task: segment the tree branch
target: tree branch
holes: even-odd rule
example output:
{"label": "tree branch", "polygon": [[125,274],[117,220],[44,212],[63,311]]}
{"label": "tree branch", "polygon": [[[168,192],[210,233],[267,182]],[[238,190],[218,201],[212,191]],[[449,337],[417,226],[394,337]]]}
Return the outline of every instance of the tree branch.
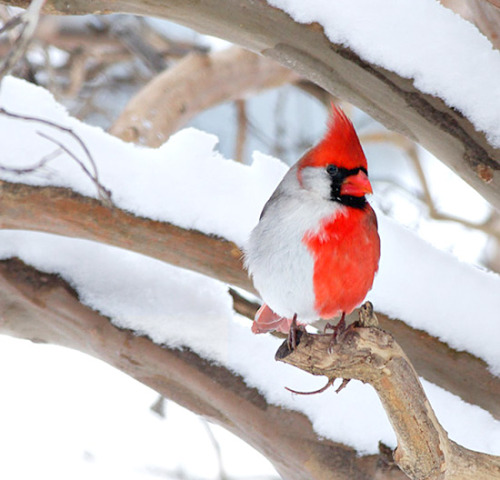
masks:
{"label": "tree branch", "polygon": [[[193,28],[200,32],[221,37],[276,60],[319,85],[329,92],[353,103],[391,129],[399,132],[422,145],[450,167],[498,209],[500,209],[500,174],[496,173],[500,168],[500,150],[492,147],[487,141],[484,134],[475,130],[471,123],[452,107],[447,106],[441,99],[421,92],[415,87],[412,81],[364,60],[347,47],[331,43],[326,37],[321,26],[316,24],[305,25],[296,23],[284,12],[271,6],[264,0],[250,2],[239,0],[168,0],[151,0],[146,4],[138,0],[95,1],[75,0],[61,3],[55,0],[46,0],[45,13],[72,14],[107,13],[128,13],[165,18]],[[0,3],[26,7],[26,0],[0,0]]]}
{"label": "tree branch", "polygon": [[[188,230],[169,224],[138,217],[117,208],[109,208],[97,201],[62,188],[33,186],[0,182],[0,193],[2,200],[0,207],[0,228],[41,231],[71,237],[82,238],[120,247],[207,275],[250,292],[257,293],[241,263],[242,253],[235,244],[226,240],[205,235],[199,231]],[[480,406],[500,420],[500,379],[490,373],[485,362],[466,352],[458,352],[424,332],[413,329],[404,323],[378,314],[382,327],[390,330],[405,350],[420,374],[427,379],[458,395],[466,401]],[[235,306],[243,314],[252,319],[258,306],[243,299],[234,292]]]}
{"label": "tree branch", "polygon": [[37,187],[0,181],[0,192],[2,199],[0,210],[0,229],[12,229],[31,230],[81,238],[119,247],[139,253],[219,279],[224,282],[255,292],[242,265],[242,253],[234,243],[206,235],[194,230],[186,230],[170,224],[139,217],[118,208],[110,208],[98,201],[78,194],[67,189],[56,187]]}
{"label": "tree branch", "polygon": [[401,469],[413,480],[485,480],[500,477],[500,458],[472,451],[460,446],[449,440],[446,432],[439,423],[426,397],[416,372],[405,353],[390,334],[378,328],[352,326],[342,333],[332,348],[331,335],[312,335],[302,331],[296,350],[290,351],[286,340],[276,353],[276,359],[292,365],[315,375],[322,375],[333,378],[356,379],[369,384],[376,390],[397,436],[398,446],[394,454],[394,459]]}
{"label": "tree branch", "polygon": [[389,470],[383,456],[373,455],[361,457],[351,448],[317,437],[305,415],[268,404],[258,391],[245,385],[242,379],[224,368],[201,358],[189,350],[174,350],[154,344],[148,339],[117,328],[106,318],[80,304],[74,291],[59,277],[37,271],[16,259],[0,261],[0,333],[39,342],[50,343],[69,347],[91,355],[104,361],[154,389],[158,392],[211,421],[220,424],[252,445],[269,459],[284,478],[290,480],[369,480],[375,478],[383,480],[404,480],[405,476],[396,470]]}
{"label": "tree branch", "polygon": [[161,145],[169,136],[184,125],[197,114],[223,101],[230,101],[243,98],[248,94],[281,85],[299,79],[298,75],[292,71],[279,65],[275,62],[237,47],[233,47],[229,49],[209,54],[192,53],[173,67],[156,76],[131,99],[110,130],[111,134],[128,141],[136,142],[154,147]]}

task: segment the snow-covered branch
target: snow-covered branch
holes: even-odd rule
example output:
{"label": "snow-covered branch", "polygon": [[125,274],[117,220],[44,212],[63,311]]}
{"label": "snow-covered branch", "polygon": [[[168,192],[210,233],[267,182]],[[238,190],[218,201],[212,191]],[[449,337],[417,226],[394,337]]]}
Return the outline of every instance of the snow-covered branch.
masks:
{"label": "snow-covered branch", "polygon": [[235,433],[267,456],[285,479],[294,480],[332,478],[331,473],[335,472],[335,480],[363,480],[376,477],[381,479],[402,480],[406,478],[401,472],[391,470],[387,463],[391,461],[384,455],[359,456],[353,448],[324,439],[319,439],[308,420],[303,414],[268,404],[257,389],[248,387],[241,378],[222,366],[215,365],[188,349],[180,350],[159,346],[148,339],[133,332],[113,326],[107,318],[84,306],[78,301],[75,291],[58,276],[40,272],[15,259],[0,262],[0,333],[44,343],[51,343],[76,349],[103,360],[180,404]]}
{"label": "snow-covered branch", "polygon": [[98,201],[78,194],[67,189],[54,187],[37,187],[0,181],[0,190],[2,197],[2,214],[0,220],[0,229],[24,229],[57,234],[69,237],[82,238],[120,247],[162,260],[168,263],[202,273],[233,285],[253,291],[246,272],[242,269],[241,252],[234,243],[202,234],[194,230],[186,230],[170,224],[139,217],[118,208],[110,208]]}
{"label": "snow-covered branch", "polygon": [[[385,472],[379,456],[358,457],[357,452],[377,452],[377,441],[394,442],[388,422],[372,429],[370,421],[386,420],[373,392],[355,381],[338,397],[337,408],[347,417],[346,428],[328,413],[332,392],[303,401],[284,391],[288,373],[303,373],[272,361],[276,337],[251,335],[248,323],[232,310],[251,318],[256,307],[233,290],[233,304],[226,284],[256,293],[241,263],[241,251],[263,205],[287,168],[278,161],[256,152],[252,166],[226,160],[215,148],[216,137],[191,129],[180,132],[157,149],[138,148],[69,117],[43,89],[6,77],[2,85],[2,107],[26,117],[41,114],[80,136],[96,161],[101,181],[113,194],[114,205],[104,205],[96,199],[95,184],[76,166],[63,131],[40,135],[31,123],[0,115],[4,155],[2,159],[0,225],[2,232],[0,272],[0,333],[60,344],[85,351],[117,367],[187,407],[229,428],[267,455],[286,478],[330,478],[333,467],[339,479],[402,478],[400,471]],[[414,366],[380,330],[349,330],[352,334],[335,351],[349,368],[365,346],[373,363],[393,371],[390,379],[377,368],[372,377],[358,377],[376,386],[399,435],[398,462],[416,478],[420,478],[411,461],[422,453],[425,475],[441,475],[441,466],[461,471],[467,461],[482,473],[494,465],[487,456],[472,454],[451,442],[435,418],[413,371],[500,418],[498,332],[494,314],[499,310],[500,277],[460,264],[379,214],[379,227],[385,250],[371,298],[380,310],[402,321],[379,315],[382,328],[390,330]],[[227,38],[281,62],[327,90],[350,100],[396,130],[421,143],[454,168],[494,204],[500,206],[499,150],[493,147],[495,136],[463,115],[454,103],[425,92],[418,80],[365,57],[351,44],[352,37],[332,41],[332,29],[313,21],[301,23],[270,3],[284,8],[281,1],[200,0],[194,16],[192,3],[175,0],[166,2],[108,1],[85,2],[78,0],[62,3],[48,0],[45,11],[63,13],[131,12],[172,19],[202,31]],[[475,415],[479,409],[445,392],[437,402],[423,379],[434,409],[452,404]],[[56,143],[65,152],[40,170],[19,176]],[[401,407],[399,368],[414,374],[408,381],[416,399]],[[400,428],[401,417],[413,419],[412,406],[418,414],[414,417],[429,438],[417,445],[415,424]],[[483,411],[476,438],[483,441],[497,422]],[[158,107],[158,100],[147,98],[144,107]],[[337,370],[337,376],[355,377],[353,371]],[[495,118],[496,109],[485,109],[485,118]],[[206,276],[172,268],[173,264]],[[486,439],[479,449],[493,449]],[[23,5],[23,0],[2,3]],[[12,258],[22,258],[32,268]],[[466,445],[469,434],[458,441]],[[138,121],[147,124],[147,113]],[[363,363],[362,373],[371,372]],[[294,383],[290,387],[308,390]],[[286,407],[303,413],[289,413]]]}
{"label": "snow-covered branch", "polygon": [[[118,208],[110,209],[97,200],[82,196],[67,189],[51,187],[37,187],[21,184],[14,184],[3,181],[0,185],[2,197],[2,215],[0,219],[0,227],[4,229],[25,229],[50,233],[70,237],[82,238],[130,250],[188,269],[201,273],[251,292],[255,290],[241,264],[241,251],[234,243],[193,230],[187,230],[171,224],[139,217]],[[500,382],[482,361],[465,352],[457,352],[435,338],[421,331],[412,328],[400,321],[390,319],[385,315],[377,313],[382,326],[392,332],[408,354],[420,374],[432,382],[443,386],[469,402],[483,407],[496,417],[500,419],[500,406],[497,400],[500,393]],[[256,306],[234,294],[235,309],[244,315],[253,318]]]}
{"label": "snow-covered branch", "polygon": [[[48,0],[44,10],[49,13],[76,14],[102,13],[130,13],[165,18],[193,28],[201,32],[221,37],[276,60],[316,83],[326,90],[355,104],[391,129],[398,131],[425,147],[455,171],[496,207],[500,209],[500,176],[494,173],[500,169],[500,150],[494,147],[480,130],[454,106],[438,97],[422,91],[412,80],[366,59],[351,48],[344,42],[332,42],[325,34],[324,28],[317,23],[299,23],[286,13],[263,0],[242,3],[237,0],[204,0],[197,3],[195,16],[192,4],[179,0],[165,2],[158,0],[149,2],[146,10],[144,2],[119,0],[111,3],[102,0],[93,2],[73,1],[62,3]],[[6,5],[27,6],[25,0],[1,0]],[[391,22],[399,21],[391,14]],[[428,54],[434,49],[429,47]]]}

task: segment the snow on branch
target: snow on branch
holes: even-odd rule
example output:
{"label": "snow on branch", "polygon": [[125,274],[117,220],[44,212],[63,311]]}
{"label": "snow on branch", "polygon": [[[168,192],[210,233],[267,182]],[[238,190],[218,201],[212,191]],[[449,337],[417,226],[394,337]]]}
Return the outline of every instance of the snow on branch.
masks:
{"label": "snow on branch", "polygon": [[[255,292],[247,274],[242,268],[240,248],[258,217],[263,205],[286,170],[286,166],[271,157],[255,154],[252,165],[241,165],[223,158],[215,149],[217,138],[192,129],[179,132],[158,149],[138,148],[71,118],[45,90],[9,77],[4,79],[1,101],[11,112],[15,105],[23,115],[34,116],[34,108],[43,108],[43,116],[76,132],[94,153],[100,180],[113,192],[114,208],[108,208],[96,199],[95,186],[82,174],[78,166],[64,159],[54,159],[50,171],[23,175],[23,184],[9,183],[20,179],[2,173],[2,213],[0,223],[4,229],[30,230],[89,240],[119,247],[210,276],[231,285]],[[491,312],[498,311],[498,276],[460,264],[450,256],[437,251],[380,214],[379,226],[383,236],[385,252],[375,286],[370,295],[379,310],[405,322],[388,321],[393,331],[424,377],[458,394],[467,401],[481,406],[500,419],[500,407],[495,399],[500,393],[500,383],[494,375],[500,364],[495,339],[499,327],[491,319]],[[0,136],[5,152],[2,162],[13,168],[31,163],[49,144],[37,135],[38,124],[0,116],[2,127]],[[472,317],[476,320],[476,330],[453,328]],[[472,302],[467,294],[472,288],[476,292]],[[434,278],[433,287],[429,289],[429,278]],[[489,331],[488,338],[484,338],[483,331]],[[441,302],[433,301],[437,294]]]}
{"label": "snow on branch", "polygon": [[265,454],[284,478],[294,480],[331,478],[329,473],[335,471],[335,480],[363,480],[376,476],[381,479],[404,480],[406,475],[391,469],[386,453],[359,456],[355,450],[330,440],[318,438],[307,418],[300,413],[269,404],[257,389],[247,386],[241,377],[223,367],[208,361],[189,349],[175,349],[155,344],[151,340],[132,331],[115,327],[108,319],[80,303],[74,290],[58,276],[39,271],[16,259],[0,260],[0,333],[37,342],[57,344],[79,350],[102,360],[154,389],[158,392],[211,421],[224,426]]}
{"label": "snow on branch", "polygon": [[[141,1],[90,2],[70,2],[63,5],[53,0],[46,0],[46,12],[66,14],[111,13],[128,13],[160,17],[191,27],[201,32],[221,37],[276,60],[319,85],[329,92],[353,103],[391,129],[399,132],[422,145],[451,168],[496,207],[500,209],[500,150],[488,141],[485,134],[450,101],[445,102],[435,94],[423,92],[420,83],[412,81],[412,75],[397,74],[392,67],[381,65],[387,62],[369,60],[349,46],[350,33],[341,41],[332,41],[326,35],[324,26],[312,20],[300,24],[288,14],[264,1],[250,2],[241,9],[241,2],[233,0],[203,0],[197,3],[195,16],[192,3],[180,1],[166,2],[155,0],[146,5]],[[464,57],[456,42],[453,47],[461,59],[468,58],[485,61],[487,66],[500,63],[496,57],[493,64],[486,59],[496,55],[477,31],[473,33],[458,16],[444,13],[438,2],[427,1],[425,15],[407,15],[403,18],[395,18],[396,12],[384,12],[373,4],[369,14],[378,14],[381,20],[390,19],[391,25],[408,22],[408,27],[419,32],[418,38],[424,42],[428,36],[422,34],[416,21],[421,21],[426,29],[429,21],[427,6],[432,11],[436,29],[441,40],[444,31],[467,30],[472,37],[466,46],[481,44],[479,53]],[[487,68],[474,68],[474,76],[460,77],[468,80],[471,91],[488,93],[484,82],[498,86],[497,74]],[[486,97],[485,103],[491,111],[476,111],[476,117],[490,122],[497,110]],[[375,18],[368,24],[375,29],[380,25],[380,34],[388,34],[411,30],[387,28]],[[428,63],[428,74],[433,72],[432,65],[443,65],[450,57],[446,56]],[[434,44],[428,46],[422,45],[420,52],[425,52],[425,58],[437,51]],[[4,0],[0,2],[10,5],[26,6],[26,0]],[[393,46],[401,45],[400,39],[389,37],[384,45]],[[458,98],[470,102],[470,96],[458,94]],[[350,28],[346,32],[357,33],[364,28]],[[368,44],[374,47],[380,43],[368,39]],[[433,88],[432,82],[425,87],[427,92]],[[351,11],[358,8],[349,1]],[[490,99],[499,97],[492,91]],[[331,22],[339,16],[327,17]],[[386,56],[384,60],[399,61]],[[455,72],[453,65],[448,71]],[[400,6],[398,12],[405,9]]]}
{"label": "snow on branch", "polygon": [[[193,230],[184,229],[168,223],[139,217],[116,207],[109,209],[97,200],[82,196],[68,189],[53,187],[38,187],[1,181],[0,188],[2,199],[2,214],[0,218],[0,227],[6,229],[26,229],[85,239],[130,250],[187,269],[195,271],[251,292],[255,292],[241,261],[242,253],[234,243]],[[457,352],[444,343],[420,330],[412,328],[401,321],[390,319],[385,315],[377,313],[382,326],[394,334],[412,360],[420,375],[458,395],[468,402],[482,406],[496,418],[500,418],[500,406],[497,400],[500,393],[500,380],[492,374],[484,362],[465,352]],[[233,291],[234,308],[242,315],[253,318],[258,305],[248,301]]]}

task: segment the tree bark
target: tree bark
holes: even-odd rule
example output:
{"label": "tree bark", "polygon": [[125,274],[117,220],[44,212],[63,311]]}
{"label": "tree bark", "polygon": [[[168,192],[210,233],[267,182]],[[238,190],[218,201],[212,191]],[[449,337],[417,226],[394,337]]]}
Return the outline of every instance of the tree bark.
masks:
{"label": "tree bark", "polygon": [[[72,288],[58,276],[40,272],[17,259],[0,260],[0,333],[44,343],[51,343],[73,348],[103,360],[189,409],[228,429],[252,445],[270,459],[284,479],[383,480],[402,480],[407,477],[392,465],[391,458],[383,448],[380,455],[358,456],[353,449],[317,437],[307,419],[302,414],[269,405],[259,392],[246,386],[242,379],[220,366],[214,365],[188,350],[174,350],[154,344],[148,339],[113,326],[109,320],[81,304]],[[278,351],[277,358],[314,374],[347,378],[357,378],[375,386],[398,436],[398,447],[394,458],[412,479],[478,480],[498,478],[500,474],[500,458],[467,450],[448,440],[446,433],[437,421],[419,383],[416,373],[401,349],[390,335],[379,328],[349,328],[330,353],[331,335],[301,335],[298,347],[289,353],[286,341]]]}
{"label": "tree bark", "polygon": [[[359,107],[388,127],[405,135],[430,151],[451,168],[495,207],[500,210],[500,150],[491,146],[482,132],[477,132],[471,123],[452,107],[448,106],[439,98],[420,92],[414,85],[412,81],[364,60],[351,50],[343,45],[331,43],[326,37],[321,26],[317,24],[298,24],[284,12],[271,6],[264,0],[247,1],[243,0],[152,0],[147,3],[137,0],[96,1],[76,0],[62,2],[55,0],[47,0],[44,12],[53,14],[128,13],[165,18],[192,28],[200,32],[221,37],[256,52],[275,59],[331,93],[347,100]],[[0,0],[2,4],[27,7],[27,0]]]}

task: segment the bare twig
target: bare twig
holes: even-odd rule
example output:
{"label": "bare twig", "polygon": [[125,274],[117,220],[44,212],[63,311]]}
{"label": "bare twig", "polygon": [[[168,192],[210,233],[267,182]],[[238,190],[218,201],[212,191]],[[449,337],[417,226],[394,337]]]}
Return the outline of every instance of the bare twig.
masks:
{"label": "bare twig", "polygon": [[242,163],[244,160],[244,154],[248,128],[248,119],[246,109],[246,100],[242,99],[237,99],[235,103],[237,118],[237,135],[236,139],[235,160]]}
{"label": "bare twig", "polygon": [[29,166],[21,168],[19,167],[6,167],[0,164],[0,170],[5,172],[12,173],[18,175],[22,175],[31,173],[42,168],[52,160],[61,154],[61,150],[57,150],[45,156],[38,162]]}
{"label": "bare twig", "polygon": [[497,229],[492,221],[492,215],[484,222],[473,222],[450,214],[446,214],[439,211],[433,198],[426,175],[419,157],[417,148],[413,145],[407,152],[412,161],[415,168],[423,190],[424,200],[428,208],[429,217],[436,220],[448,221],[460,224],[468,228],[480,231],[489,235],[499,241],[500,241],[500,230]]}
{"label": "bare twig", "polygon": [[[94,184],[97,190],[99,199],[107,206],[111,206],[112,204],[110,191],[103,186],[99,179],[97,166],[87,146],[80,136],[75,133],[72,129],[60,125],[49,120],[31,116],[16,114],[8,111],[4,108],[0,107],[0,114],[16,119],[35,122],[46,125],[69,135],[75,140],[83,151],[87,159],[91,166],[91,172],[85,165],[72,151],[61,142],[42,132],[37,132],[37,134],[57,145],[60,149],[66,153],[78,164],[85,174]],[[20,174],[29,172],[38,166],[40,167],[44,165],[55,157],[56,153],[54,152],[33,166],[28,167],[24,169],[3,167],[2,170]]]}
{"label": "bare twig", "polygon": [[219,480],[229,480],[229,476],[226,474],[222,457],[222,452],[220,444],[217,439],[213,431],[212,427],[208,421],[202,417],[200,417],[200,421],[201,421],[206,431],[212,445],[214,449],[216,455],[219,471]]}
{"label": "bare twig", "polygon": [[[107,206],[111,206],[111,196],[109,190],[102,186],[97,177],[97,170],[95,167],[95,173],[93,174],[89,171],[83,162],[68,148],[61,142],[54,138],[48,135],[43,132],[37,131],[36,133],[40,136],[50,141],[56,145],[76,162],[80,167],[89,179],[93,182],[97,189],[99,198],[105,203],[107,203]],[[89,155],[88,159],[91,159],[90,154],[85,145],[85,153]],[[95,166],[92,161],[93,166]]]}
{"label": "bare twig", "polygon": [[2,30],[11,29],[18,25],[21,25],[21,30],[9,52],[6,56],[0,68],[0,80],[11,71],[14,66],[25,53],[28,46],[33,36],[39,20],[41,10],[46,0],[32,0],[30,6],[23,12],[9,22],[7,23],[10,25],[4,25]]}

